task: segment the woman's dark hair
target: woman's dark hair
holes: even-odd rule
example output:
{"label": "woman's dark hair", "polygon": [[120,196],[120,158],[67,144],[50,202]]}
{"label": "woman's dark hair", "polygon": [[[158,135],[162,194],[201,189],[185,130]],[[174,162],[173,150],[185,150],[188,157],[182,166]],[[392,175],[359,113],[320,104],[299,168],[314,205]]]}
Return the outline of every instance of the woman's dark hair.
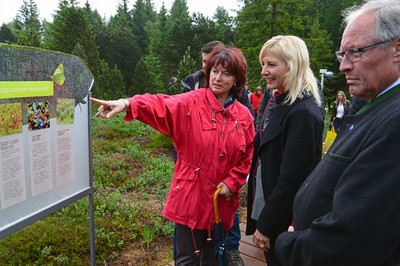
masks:
{"label": "woman's dark hair", "polygon": [[242,95],[242,91],[246,82],[246,78],[247,64],[246,60],[242,52],[238,48],[234,47],[216,47],[211,54],[208,61],[206,63],[205,83],[205,87],[209,87],[209,82],[210,74],[212,67],[216,66],[221,65],[226,68],[229,73],[236,77],[237,81],[231,89],[230,93],[235,99],[239,99]]}

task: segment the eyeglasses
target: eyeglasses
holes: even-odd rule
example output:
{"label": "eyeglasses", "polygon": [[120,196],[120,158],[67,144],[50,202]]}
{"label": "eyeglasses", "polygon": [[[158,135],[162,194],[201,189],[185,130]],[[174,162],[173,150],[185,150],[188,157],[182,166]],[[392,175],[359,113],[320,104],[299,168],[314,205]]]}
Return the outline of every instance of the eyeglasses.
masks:
{"label": "eyeglasses", "polygon": [[377,43],[367,46],[360,48],[350,48],[344,51],[338,51],[335,53],[337,58],[340,63],[342,63],[343,60],[345,56],[346,56],[349,61],[353,63],[361,60],[362,58],[362,53],[367,50],[378,46],[384,44],[391,42],[393,40],[388,40],[386,41],[385,41]]}

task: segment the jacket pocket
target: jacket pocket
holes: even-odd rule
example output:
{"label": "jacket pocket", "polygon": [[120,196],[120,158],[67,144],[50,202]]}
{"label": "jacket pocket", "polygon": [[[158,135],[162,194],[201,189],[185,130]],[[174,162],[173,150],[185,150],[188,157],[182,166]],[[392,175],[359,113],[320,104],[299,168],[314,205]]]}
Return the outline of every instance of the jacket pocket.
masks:
{"label": "jacket pocket", "polygon": [[[212,113],[211,109],[209,113],[207,113],[202,107],[199,111],[199,114],[201,123],[201,127],[203,131],[214,130],[216,129],[216,123],[215,116],[213,119],[212,114]],[[214,119],[215,121],[212,120]]]}
{"label": "jacket pocket", "polygon": [[336,185],[339,179],[342,175],[344,171],[350,163],[350,158],[342,155],[335,154],[328,152],[325,156],[324,161],[325,159],[324,165],[317,174],[317,178],[319,176],[314,182],[317,187],[317,192],[322,198],[326,198],[330,201],[332,200]]}
{"label": "jacket pocket", "polygon": [[169,196],[169,201],[170,205],[167,209],[171,212],[186,224],[186,225],[191,226],[197,221],[197,213],[199,201],[200,189],[198,177],[198,170],[194,168],[189,165],[185,164],[184,166],[178,165],[179,168],[171,184]]}
{"label": "jacket pocket", "polygon": [[193,165],[191,165],[183,160],[185,159],[181,159],[177,162],[175,174],[175,179],[178,181],[192,181],[195,179],[197,170]]}
{"label": "jacket pocket", "polygon": [[[297,194],[295,199],[294,210],[295,221],[299,229],[302,230],[309,227],[314,219],[316,219],[332,211],[333,207],[333,198],[337,183],[352,160],[347,156],[331,153],[327,153],[321,162],[316,167],[302,185]],[[298,217],[303,217],[298,220],[297,218],[297,212],[301,213]]]}

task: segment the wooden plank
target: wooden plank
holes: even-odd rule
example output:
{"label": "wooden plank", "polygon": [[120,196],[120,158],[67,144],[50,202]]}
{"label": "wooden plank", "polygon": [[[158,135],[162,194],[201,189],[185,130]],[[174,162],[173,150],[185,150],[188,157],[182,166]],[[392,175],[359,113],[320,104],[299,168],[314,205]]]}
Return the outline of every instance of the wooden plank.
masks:
{"label": "wooden plank", "polygon": [[266,262],[260,261],[256,259],[250,257],[244,254],[241,254],[241,256],[243,260],[245,266],[266,266]]}
{"label": "wooden plank", "polygon": [[253,235],[244,235],[242,232],[241,237],[241,242],[244,242],[255,246],[253,242]]}
{"label": "wooden plank", "polygon": [[246,230],[246,223],[240,223],[239,227],[240,225],[240,230],[243,232],[247,231]]}
{"label": "wooden plank", "polygon": [[[255,260],[256,261],[257,261],[262,264],[260,265],[265,265],[266,263],[265,257],[264,255],[264,251],[254,244],[252,235],[245,235],[246,224],[241,222],[240,226],[241,234],[241,238],[239,248],[239,252],[241,253],[243,260],[245,255],[246,256]],[[252,264],[247,264],[250,265],[254,265]],[[245,265],[247,265],[246,262]]]}
{"label": "wooden plank", "polygon": [[241,238],[241,242],[243,242],[253,246],[257,248],[259,248],[254,244],[253,239],[253,235],[246,235],[245,232],[245,228],[246,224],[242,223],[240,224]]}
{"label": "wooden plank", "polygon": [[246,255],[250,257],[265,263],[265,258],[263,250],[252,245],[242,242],[240,242],[239,248],[239,252],[244,255]]}

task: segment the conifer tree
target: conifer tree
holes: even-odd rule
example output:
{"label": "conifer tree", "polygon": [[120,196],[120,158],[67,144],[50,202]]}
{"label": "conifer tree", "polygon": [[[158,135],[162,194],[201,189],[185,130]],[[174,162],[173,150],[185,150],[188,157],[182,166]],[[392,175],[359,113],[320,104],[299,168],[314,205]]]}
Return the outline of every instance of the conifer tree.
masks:
{"label": "conifer tree", "polygon": [[190,46],[193,40],[192,21],[189,15],[188,8],[185,0],[175,0],[171,8],[171,14],[168,19],[167,24],[166,49],[167,53],[162,54],[160,59],[166,65],[164,70],[168,79],[173,76],[177,69],[178,65],[188,46]]}
{"label": "conifer tree", "polygon": [[167,32],[167,25],[168,17],[166,8],[165,8],[164,3],[161,7],[160,12],[156,16],[155,22],[149,22],[146,27],[149,35],[149,44],[147,49],[148,53],[144,56],[144,60],[147,66],[152,77],[153,83],[153,87],[156,92],[165,93],[166,80],[168,80],[168,77],[164,71],[165,67],[165,63],[162,59],[164,54],[168,54],[168,49],[166,44]]}
{"label": "conifer tree", "polygon": [[135,68],[134,74],[132,80],[132,88],[130,91],[131,95],[150,93],[150,94],[154,93],[154,89],[152,86],[152,77],[144,61],[144,57],[141,57]]}
{"label": "conifer tree", "polygon": [[146,53],[149,42],[149,34],[146,30],[146,25],[150,22],[154,22],[155,17],[151,11],[150,12],[151,2],[149,7],[149,3],[146,3],[142,0],[137,0],[132,11],[132,31],[143,53]]}
{"label": "conifer tree", "polygon": [[115,65],[111,70],[108,64],[102,59],[100,66],[100,74],[95,80],[92,91],[93,97],[111,100],[113,99],[127,97],[128,95],[126,94],[124,78],[122,74]]}
{"label": "conifer tree", "polygon": [[207,17],[199,13],[197,13],[192,16],[193,23],[192,21],[192,26],[193,38],[190,45],[191,49],[190,50],[190,55],[196,62],[199,69],[202,63],[201,60],[200,51],[204,44],[213,41],[217,40],[223,42],[224,36],[221,30],[218,25],[213,21]]}
{"label": "conifer tree", "polygon": [[162,65],[156,56],[152,53],[149,54],[144,56],[144,62],[146,65],[150,75],[151,84],[151,88],[153,88],[155,94],[156,93],[165,93],[165,87],[161,70],[162,69]]}
{"label": "conifer tree", "polygon": [[90,27],[84,10],[76,6],[76,0],[60,0],[59,7],[54,17],[53,23],[50,24],[46,44],[48,48],[68,53],[72,53],[73,50],[78,42],[83,47],[87,56],[90,70],[95,77],[97,77],[99,73],[100,60],[92,31]]}
{"label": "conifer tree", "polygon": [[39,19],[39,11],[37,5],[34,0],[23,0],[23,4],[20,8],[14,21],[14,26],[17,32],[18,44],[37,47],[41,47],[42,35],[42,26]]}
{"label": "conifer tree", "polygon": [[17,39],[13,32],[12,32],[10,28],[7,24],[3,23],[1,27],[0,28],[0,42],[7,43],[16,43],[17,41]]}
{"label": "conifer tree", "polygon": [[328,36],[327,32],[322,30],[318,21],[318,17],[311,17],[309,11],[313,3],[309,0],[305,0],[300,2],[296,0],[250,0],[245,2],[244,6],[238,13],[236,20],[237,26],[235,32],[237,40],[235,45],[239,46],[246,57],[248,65],[248,79],[251,87],[257,86],[259,82],[263,81],[260,71],[259,58],[258,58],[261,48],[266,41],[276,35],[295,35],[303,39],[306,43],[309,49],[313,47],[314,51],[310,55],[313,70],[315,75],[318,76],[320,70],[315,68],[321,66],[321,62],[330,56]]}
{"label": "conifer tree", "polygon": [[148,24],[149,40],[149,44],[148,48],[149,54],[149,58],[152,59],[147,62],[153,62],[157,68],[150,67],[150,71],[156,71],[160,74],[160,78],[154,78],[154,80],[161,80],[162,86],[157,88],[157,90],[161,90],[164,86],[164,92],[167,84],[171,76],[168,69],[168,63],[170,51],[168,46],[169,18],[168,12],[163,3],[160,10],[160,11],[156,17],[156,22]]}
{"label": "conifer tree", "polygon": [[111,65],[116,65],[123,75],[126,83],[129,88],[132,84],[132,76],[134,73],[135,66],[142,56],[142,51],[136,40],[129,23],[129,14],[127,14],[124,8],[119,8],[118,12],[115,16],[111,18],[107,28],[109,32],[110,39],[108,48],[104,54],[105,60]]}
{"label": "conifer tree", "polygon": [[[188,46],[186,51],[182,59],[179,63],[178,67],[177,82],[176,84],[180,84],[180,82],[182,79],[198,70],[198,67],[195,60],[190,56],[191,50],[190,46]],[[175,91],[171,93],[174,94],[180,93],[183,91],[183,87],[179,85],[175,85]]]}
{"label": "conifer tree", "polygon": [[214,19],[218,29],[222,38],[219,40],[222,42],[226,45],[232,44],[234,40],[234,36],[232,28],[233,28],[233,18],[229,16],[229,15],[226,9],[220,6],[218,6],[213,16]]}
{"label": "conifer tree", "polygon": [[75,45],[75,46],[71,53],[72,54],[77,56],[83,60],[84,61],[86,65],[90,65],[89,64],[88,58],[82,45],[81,46],[79,42]]}

